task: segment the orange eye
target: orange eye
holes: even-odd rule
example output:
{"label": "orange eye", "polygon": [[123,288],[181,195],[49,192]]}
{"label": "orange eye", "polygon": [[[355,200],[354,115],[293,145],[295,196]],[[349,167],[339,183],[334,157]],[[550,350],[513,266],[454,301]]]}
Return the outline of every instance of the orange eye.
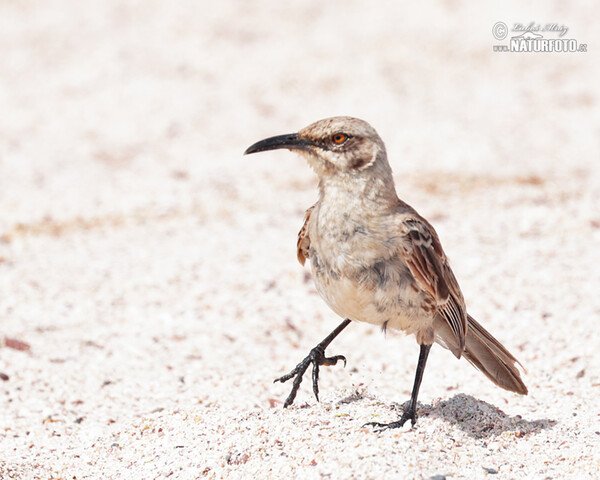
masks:
{"label": "orange eye", "polygon": [[332,136],[332,141],[336,144],[341,144],[343,143],[347,140],[348,136],[342,133],[337,133]]}

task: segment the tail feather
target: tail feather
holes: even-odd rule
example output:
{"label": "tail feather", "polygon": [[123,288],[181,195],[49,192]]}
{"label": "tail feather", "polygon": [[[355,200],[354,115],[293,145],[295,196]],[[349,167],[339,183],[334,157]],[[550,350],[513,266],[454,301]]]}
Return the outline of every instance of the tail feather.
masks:
{"label": "tail feather", "polygon": [[[468,328],[466,333],[464,355],[467,360],[499,387],[524,395],[528,393],[527,387],[522,380],[517,365],[523,368],[519,361],[497,340],[475,320],[468,315]],[[436,341],[450,350],[459,358],[461,354],[454,334],[447,325],[447,322],[436,322]]]}

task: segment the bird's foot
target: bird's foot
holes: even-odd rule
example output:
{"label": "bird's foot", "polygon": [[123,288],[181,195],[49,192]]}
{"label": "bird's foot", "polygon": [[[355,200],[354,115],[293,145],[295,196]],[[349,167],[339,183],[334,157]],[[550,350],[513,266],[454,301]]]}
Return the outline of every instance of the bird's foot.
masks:
{"label": "bird's foot", "polygon": [[412,408],[407,408],[403,413],[400,419],[397,421],[386,424],[375,422],[370,422],[365,424],[364,426],[370,426],[374,427],[374,431],[378,433],[386,430],[403,427],[405,423],[409,420],[411,421],[411,429],[415,425],[417,417],[416,413],[416,409]]}
{"label": "bird's foot", "polygon": [[312,374],[313,386],[313,392],[318,402],[319,400],[318,394],[319,392],[318,386],[319,366],[332,366],[337,364],[340,360],[344,362],[344,367],[346,364],[346,358],[342,355],[338,355],[330,357],[326,357],[322,346],[318,345],[289,373],[274,380],[274,382],[285,382],[290,379],[294,378],[292,389],[284,404],[284,409],[293,403],[302,380],[303,376],[311,363],[313,366]]}

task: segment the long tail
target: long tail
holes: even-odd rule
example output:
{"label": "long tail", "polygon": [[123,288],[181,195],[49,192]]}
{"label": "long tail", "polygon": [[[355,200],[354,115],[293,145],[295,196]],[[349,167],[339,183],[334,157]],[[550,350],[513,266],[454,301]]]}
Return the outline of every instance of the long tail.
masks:
{"label": "long tail", "polygon": [[[484,374],[493,382],[501,388],[524,395],[528,393],[527,388],[522,379],[517,365],[523,367],[513,355],[497,340],[475,320],[469,314],[468,319],[468,329],[466,333],[464,357],[474,366]],[[448,328],[436,329],[438,343],[451,350],[459,358],[458,346],[453,332]]]}

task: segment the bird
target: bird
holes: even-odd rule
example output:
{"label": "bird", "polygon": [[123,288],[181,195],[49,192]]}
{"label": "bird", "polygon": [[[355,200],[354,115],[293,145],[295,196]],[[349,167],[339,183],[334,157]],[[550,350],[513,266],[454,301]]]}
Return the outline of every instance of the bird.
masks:
{"label": "bird", "polygon": [[294,378],[292,389],[284,404],[284,409],[293,403],[305,372],[312,365],[313,394],[319,402],[318,382],[320,367],[346,363],[344,355],[325,356],[325,349],[352,322],[362,322],[414,335],[419,346],[419,356],[410,399],[399,420],[387,424],[374,422],[366,423],[380,431],[401,427],[410,419],[412,429],[417,421],[417,400],[429,352],[434,343],[441,345],[459,359],[463,357],[494,383],[503,389],[525,395],[529,392],[521,377],[522,364],[495,338],[467,312],[465,300],[434,227],[411,206],[399,199],[384,143],[374,128],[364,120],[345,115],[320,120],[294,133],[270,137],[248,146],[244,155],[283,148],[299,153],[318,175],[318,201],[306,211],[303,224],[297,238],[297,257],[302,266],[309,259],[316,290],[329,307],[344,320],[291,371],[275,380],[282,383]]}

